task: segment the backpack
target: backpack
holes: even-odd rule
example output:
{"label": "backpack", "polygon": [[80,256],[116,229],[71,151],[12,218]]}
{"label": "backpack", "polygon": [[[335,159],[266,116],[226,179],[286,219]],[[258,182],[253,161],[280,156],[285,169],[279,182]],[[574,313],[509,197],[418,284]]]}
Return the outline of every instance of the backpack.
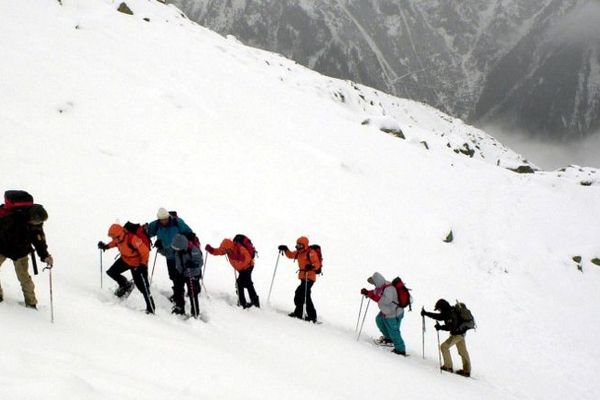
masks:
{"label": "backpack", "polygon": [[[150,249],[152,244],[147,231],[147,225],[142,225],[128,221],[123,227],[127,231],[140,238],[145,245]],[[128,243],[133,249],[129,241]]]}
{"label": "backpack", "polygon": [[454,308],[460,320],[459,319],[458,329],[462,331],[462,330],[466,331],[470,329],[476,329],[476,324],[473,316],[471,312],[464,303],[460,302],[457,300]]}
{"label": "backpack", "polygon": [[22,210],[24,211],[30,208],[33,204],[33,198],[30,194],[25,191],[17,190],[9,190],[4,192],[4,204],[0,205],[0,218],[7,216],[14,211]]}
{"label": "backpack", "polygon": [[248,251],[250,255],[252,260],[254,260],[257,254],[257,252],[253,244],[250,239],[246,236],[242,234],[238,234],[233,238],[233,242],[236,243],[240,244],[242,246]]}
{"label": "backpack", "polygon": [[412,298],[409,292],[410,289],[406,287],[404,283],[400,277],[397,277],[392,280],[392,286],[396,289],[397,293],[398,301],[397,305],[402,308],[406,308],[408,306],[410,311],[412,311]]}
{"label": "backpack", "polygon": [[323,260],[322,253],[320,245],[316,244],[314,244],[309,246],[309,252],[307,252],[307,256],[310,262],[310,259],[309,254],[311,249],[315,251],[318,257],[318,262],[316,266],[315,264],[315,272],[318,274],[322,274],[322,262]]}
{"label": "backpack", "polygon": [[188,232],[184,233],[180,233],[188,239],[188,250],[190,250],[194,247],[199,248],[200,250],[201,243],[199,239],[195,233],[193,232]]}
{"label": "backpack", "polygon": [[[186,233],[182,232],[179,232],[183,235],[188,239],[188,247],[189,251],[193,247],[201,248],[201,243],[199,239],[195,233],[193,232]],[[177,211],[170,211],[168,212],[175,226],[179,227],[178,220],[178,215]]]}

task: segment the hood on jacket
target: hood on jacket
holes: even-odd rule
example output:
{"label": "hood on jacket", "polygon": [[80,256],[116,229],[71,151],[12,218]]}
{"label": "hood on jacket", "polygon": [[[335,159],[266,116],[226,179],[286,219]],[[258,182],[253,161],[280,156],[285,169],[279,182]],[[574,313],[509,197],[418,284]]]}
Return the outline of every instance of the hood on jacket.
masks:
{"label": "hood on jacket", "polygon": [[383,286],[386,282],[385,278],[379,273],[377,272],[375,272],[371,277],[367,279],[368,282],[374,285],[378,288]]}
{"label": "hood on jacket", "polygon": [[298,238],[296,242],[297,245],[303,245],[305,249],[308,248],[309,244],[309,240],[307,237],[303,236],[302,236]]}
{"label": "hood on jacket", "polygon": [[181,234],[177,234],[173,239],[171,246],[174,250],[178,251],[185,250],[188,248],[188,242],[187,238],[183,235]]}
{"label": "hood on jacket", "polygon": [[232,240],[228,239],[224,239],[222,242],[220,247],[224,249],[225,250],[233,250],[234,248],[234,243]]}
{"label": "hood on jacket", "polygon": [[124,229],[121,225],[117,224],[112,224],[109,229],[108,233],[109,234],[107,235],[113,239],[120,241],[124,239],[125,233]]}

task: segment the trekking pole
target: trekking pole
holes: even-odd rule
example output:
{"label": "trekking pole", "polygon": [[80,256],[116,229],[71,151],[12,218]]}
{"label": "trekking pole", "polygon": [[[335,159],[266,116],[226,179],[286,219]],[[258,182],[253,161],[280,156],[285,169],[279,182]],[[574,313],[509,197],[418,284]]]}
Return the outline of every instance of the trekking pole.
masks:
{"label": "trekking pole", "polygon": [[54,323],[54,319],[53,300],[53,294],[52,275],[52,267],[45,267],[44,270],[48,269],[49,273],[49,292],[50,296],[51,316],[51,323]]}
{"label": "trekking pole", "polygon": [[275,276],[277,269],[279,260],[281,255],[281,251],[279,251],[278,254],[275,267],[274,270],[271,283],[267,300],[267,303],[270,303],[270,298],[274,282]]}
{"label": "trekking pole", "polygon": [[[422,315],[422,345],[423,359],[425,359],[425,334],[426,330],[425,317],[426,316]],[[424,311],[424,307],[422,307],[422,311]]]}
{"label": "trekking pole", "polygon": [[360,321],[360,317],[362,313],[362,311],[364,300],[365,297],[361,295],[361,300],[360,307],[356,324],[355,331],[355,335],[357,334],[358,330],[359,323]]}
{"label": "trekking pole", "polygon": [[152,284],[153,276],[155,268],[155,266],[157,258],[158,250],[157,252],[156,250],[155,255],[152,268],[149,284],[150,285]]}
{"label": "trekking pole", "polygon": [[204,279],[205,273],[208,257],[208,251],[207,251],[204,257],[204,260],[202,272],[202,280]]}
{"label": "trekking pole", "polygon": [[371,299],[369,297],[369,299],[366,306],[365,311],[360,328],[358,335],[356,340],[359,341],[362,331],[367,314]]}
{"label": "trekking pole", "polygon": [[437,336],[438,350],[438,357],[440,370],[440,374],[442,374],[442,368],[441,370],[442,365],[441,356],[441,348],[440,343],[439,330],[436,329]]}
{"label": "trekking pole", "polygon": [[304,281],[305,287],[304,299],[303,310],[303,318],[309,317],[307,315],[307,292],[308,286],[307,271],[305,271],[305,277]]}
{"label": "trekking pole", "polygon": [[192,316],[196,319],[198,318],[199,314],[199,308],[196,295],[195,294],[194,290],[194,286],[192,277],[188,277],[188,292],[190,300],[190,306],[192,310]]}
{"label": "trekking pole", "polygon": [[99,250],[100,254],[100,278],[101,290],[103,287],[103,253],[102,249]]}

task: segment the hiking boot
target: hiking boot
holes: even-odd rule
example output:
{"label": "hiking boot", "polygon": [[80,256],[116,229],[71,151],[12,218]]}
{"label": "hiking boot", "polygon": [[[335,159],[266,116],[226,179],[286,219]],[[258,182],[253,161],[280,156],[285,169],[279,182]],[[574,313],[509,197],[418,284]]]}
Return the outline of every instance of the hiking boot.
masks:
{"label": "hiking boot", "polygon": [[399,351],[395,349],[394,348],[391,352],[398,355],[402,355],[402,356],[406,357],[407,355],[405,351]]}
{"label": "hiking boot", "polygon": [[288,316],[294,318],[302,319],[302,316],[297,314],[294,312],[290,313],[289,312]]}
{"label": "hiking boot", "polygon": [[307,316],[307,317],[304,318],[304,321],[315,323],[317,322],[317,319],[315,318],[311,318]]}
{"label": "hiking boot", "polygon": [[382,336],[377,339],[375,339],[375,343],[379,345],[384,345],[391,344],[393,343],[392,339],[387,338],[383,336]]}
{"label": "hiking boot", "polygon": [[129,281],[123,286],[121,286],[116,289],[114,293],[118,298],[126,297],[130,294],[133,289],[134,285],[133,281]]}
{"label": "hiking boot", "polygon": [[465,371],[461,369],[456,371],[456,374],[460,375],[464,377],[470,377],[470,372]]}
{"label": "hiking boot", "polygon": [[252,305],[257,308],[260,308],[260,304],[258,296],[256,299],[252,301]]}
{"label": "hiking boot", "polygon": [[443,366],[439,368],[443,371],[444,371],[452,373],[453,371],[453,369],[449,367],[447,367]]}
{"label": "hiking boot", "polygon": [[0,296],[0,302],[4,301],[3,300],[3,296],[1,294]]}
{"label": "hiking boot", "polygon": [[37,310],[37,308],[36,304],[27,304],[26,302],[25,307],[28,308],[32,309]]}
{"label": "hiking boot", "polygon": [[173,306],[172,309],[171,313],[177,315],[184,315],[185,313],[184,308],[179,306]]}

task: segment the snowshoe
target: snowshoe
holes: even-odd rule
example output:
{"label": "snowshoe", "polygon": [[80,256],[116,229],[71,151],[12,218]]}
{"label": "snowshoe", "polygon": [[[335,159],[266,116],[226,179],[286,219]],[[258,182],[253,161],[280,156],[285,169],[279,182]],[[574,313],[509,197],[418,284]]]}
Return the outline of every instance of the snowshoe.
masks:
{"label": "snowshoe", "polygon": [[133,281],[129,281],[123,286],[121,286],[116,289],[114,293],[116,297],[123,298],[127,298],[130,294],[132,291],[134,287],[134,285]]}
{"label": "snowshoe", "polygon": [[376,345],[389,347],[393,347],[393,341],[390,339],[382,336],[377,339],[374,339],[374,342]]}
{"label": "snowshoe", "polygon": [[177,315],[184,315],[185,313],[184,308],[179,306],[176,306],[176,305],[172,307],[171,313]]}

